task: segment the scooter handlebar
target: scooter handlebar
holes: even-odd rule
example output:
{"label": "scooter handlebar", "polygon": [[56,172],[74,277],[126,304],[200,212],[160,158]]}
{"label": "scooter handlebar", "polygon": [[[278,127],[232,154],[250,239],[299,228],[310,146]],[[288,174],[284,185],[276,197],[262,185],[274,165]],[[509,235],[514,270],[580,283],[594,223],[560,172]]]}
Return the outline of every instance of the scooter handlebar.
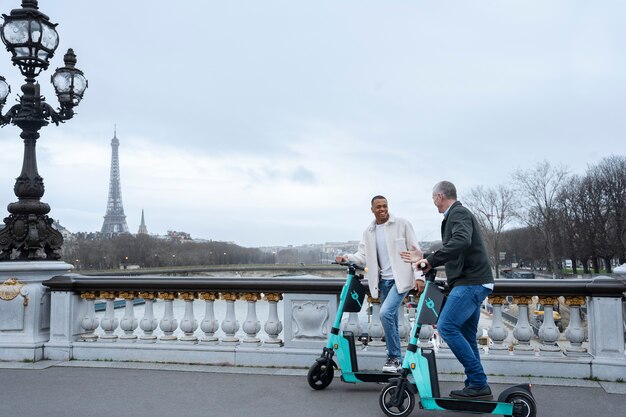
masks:
{"label": "scooter handlebar", "polygon": [[[435,268],[431,268],[428,272],[424,273],[425,281],[434,282],[436,277],[437,272]],[[427,268],[428,264],[425,262],[421,262],[416,266],[422,271]]]}

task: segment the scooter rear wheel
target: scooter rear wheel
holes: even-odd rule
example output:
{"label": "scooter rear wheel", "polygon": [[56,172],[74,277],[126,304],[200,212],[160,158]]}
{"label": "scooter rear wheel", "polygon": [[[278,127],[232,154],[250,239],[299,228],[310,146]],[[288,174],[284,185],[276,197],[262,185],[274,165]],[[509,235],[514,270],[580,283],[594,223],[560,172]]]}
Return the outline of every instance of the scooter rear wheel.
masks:
{"label": "scooter rear wheel", "polygon": [[532,396],[524,392],[515,392],[506,397],[505,402],[512,403],[516,407],[521,408],[521,412],[516,414],[514,410],[513,415],[508,417],[536,417],[537,409],[536,404]]}
{"label": "scooter rear wheel", "polygon": [[332,361],[330,362],[315,362],[310,368],[307,376],[307,380],[312,389],[321,390],[325,388],[332,382],[334,375],[334,367]]}
{"label": "scooter rear wheel", "polygon": [[409,415],[414,409],[416,400],[414,394],[405,387],[400,387],[395,383],[390,383],[382,390],[379,399],[379,404],[383,412],[390,417],[404,417]]}

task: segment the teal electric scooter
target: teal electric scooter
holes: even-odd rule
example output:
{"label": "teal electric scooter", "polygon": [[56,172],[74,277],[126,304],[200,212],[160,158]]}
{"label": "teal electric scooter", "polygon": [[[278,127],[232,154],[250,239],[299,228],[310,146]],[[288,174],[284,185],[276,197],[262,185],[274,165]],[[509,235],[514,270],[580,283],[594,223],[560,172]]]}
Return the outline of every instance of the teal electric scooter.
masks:
{"label": "teal electric scooter", "polygon": [[460,412],[492,414],[516,417],[536,417],[536,404],[529,384],[516,385],[507,389],[500,394],[497,401],[475,400],[441,397],[435,357],[435,352],[431,349],[425,349],[418,347],[418,335],[423,324],[436,324],[440,312],[446,299],[439,284],[435,282],[436,271],[432,268],[426,275],[426,282],[424,291],[420,296],[416,312],[416,319],[411,334],[411,338],[403,362],[403,366],[398,377],[391,379],[380,394],[379,401],[380,407],[387,416],[394,417],[401,417],[408,416],[414,408],[416,403],[415,395],[420,395],[419,407],[426,410],[444,410]]}
{"label": "teal electric scooter", "polygon": [[336,316],[326,344],[321,355],[310,368],[307,377],[307,381],[312,388],[318,390],[324,389],[333,381],[334,371],[337,367],[336,358],[341,372],[341,381],[353,383],[367,382],[388,383],[392,378],[396,378],[401,374],[370,370],[359,371],[355,342],[355,335],[350,331],[341,331],[340,326],[343,313],[356,312],[361,311],[367,290],[360,281],[365,277],[356,271],[362,271],[356,264],[347,262],[338,264],[348,267],[347,279],[342,289]]}

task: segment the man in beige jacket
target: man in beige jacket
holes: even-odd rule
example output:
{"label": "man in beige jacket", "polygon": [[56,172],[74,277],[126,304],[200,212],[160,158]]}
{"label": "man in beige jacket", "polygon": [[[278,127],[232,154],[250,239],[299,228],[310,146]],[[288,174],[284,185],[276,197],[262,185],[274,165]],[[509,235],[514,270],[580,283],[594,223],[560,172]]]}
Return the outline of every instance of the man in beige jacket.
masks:
{"label": "man in beige jacket", "polygon": [[371,210],[374,215],[375,219],[365,230],[357,252],[353,254],[346,254],[336,258],[337,262],[353,262],[361,266],[367,266],[366,275],[372,297],[381,299],[380,318],[384,331],[388,357],[383,369],[384,372],[396,372],[401,368],[402,362],[401,346],[398,329],[398,309],[409,290],[417,287],[421,292],[424,284],[421,273],[417,273],[413,265],[403,262],[399,253],[409,249],[418,250],[418,243],[412,226],[407,220],[393,216],[389,213],[387,199],[377,194],[371,201]]}

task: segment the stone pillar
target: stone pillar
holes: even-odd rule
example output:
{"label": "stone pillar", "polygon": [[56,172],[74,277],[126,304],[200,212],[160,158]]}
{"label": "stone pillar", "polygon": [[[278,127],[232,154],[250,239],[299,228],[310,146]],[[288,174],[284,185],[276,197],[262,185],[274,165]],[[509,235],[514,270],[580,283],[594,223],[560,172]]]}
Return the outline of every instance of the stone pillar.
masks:
{"label": "stone pillar", "polygon": [[145,300],[144,315],[140,322],[140,327],[143,331],[143,335],[139,339],[140,342],[145,343],[155,343],[157,339],[153,332],[158,326],[158,320],[154,317],[153,304],[155,300],[156,296],[156,292],[140,292],[139,296]]}
{"label": "stone pillar", "polygon": [[361,334],[361,328],[359,318],[359,313],[353,312],[349,312],[347,320],[342,323],[342,331],[349,331],[353,333],[356,346],[362,346],[362,343],[359,337]]}
{"label": "stone pillar", "polygon": [[79,297],[84,300],[85,309],[85,313],[80,322],[81,328],[85,331],[80,337],[80,341],[86,341],[90,342],[97,341],[98,337],[95,332],[99,325],[99,321],[95,313],[95,299],[99,297],[99,293],[95,292],[82,292]]}
{"label": "stone pillar", "polygon": [[399,336],[401,341],[401,346],[404,347],[408,346],[408,340],[410,336],[410,323],[407,316],[409,315],[405,314],[406,306],[405,302],[409,300],[406,298],[404,302],[399,305],[397,313],[398,315],[399,332]]}
{"label": "stone pillar", "polygon": [[374,350],[382,350],[386,349],[386,344],[382,340],[384,334],[384,330],[381,323],[380,318],[380,299],[368,296],[368,301],[372,307],[372,311],[368,328],[369,341],[368,348],[372,348]]}
{"label": "stone pillar", "polygon": [[[623,297],[623,292],[621,297],[591,297],[588,301],[589,354],[593,355],[591,376],[611,381],[626,379],[626,359],[624,347],[624,338]],[[598,277],[593,280],[605,281],[613,279],[606,277]]]}
{"label": "stone pillar", "polygon": [[180,299],[184,300],[185,310],[184,316],[181,322],[179,328],[183,331],[184,335],[178,340],[185,342],[193,344],[197,343],[198,340],[194,333],[198,327],[198,323],[194,316],[193,305],[195,298],[196,300],[197,294],[194,292],[182,292],[178,294]]}
{"label": "stone pillar", "polygon": [[235,335],[239,329],[240,325],[236,318],[235,307],[235,301],[239,298],[238,294],[230,292],[220,294],[221,298],[226,301],[227,307],[226,316],[222,322],[221,328],[225,335],[225,337],[221,339],[221,344],[230,345],[238,345],[240,340]]}
{"label": "stone pillar", "polygon": [[434,334],[434,329],[432,325],[428,324],[425,324],[421,326],[418,336],[418,346],[421,348],[429,348],[429,349],[434,347],[434,343],[432,341]]}
{"label": "stone pillar", "polygon": [[508,354],[508,347],[505,343],[506,339],[508,336],[509,332],[504,323],[502,316],[502,305],[506,302],[506,297],[502,296],[488,296],[488,302],[493,306],[492,320],[492,324],[488,331],[488,335],[494,344],[488,348],[491,354],[501,354],[505,353]]}
{"label": "stone pillar", "polygon": [[517,296],[513,298],[513,303],[518,306],[518,320],[513,331],[513,335],[518,342],[517,346],[514,346],[513,353],[521,355],[534,355],[534,348],[530,345],[530,341],[534,334],[529,322],[528,311],[528,304],[532,301],[532,297],[528,296]]}
{"label": "stone pillar", "polygon": [[106,304],[106,308],[104,316],[101,320],[100,325],[105,334],[100,337],[100,341],[109,342],[113,342],[117,341],[118,337],[114,333],[118,326],[119,320],[115,317],[114,306],[114,302],[116,297],[116,293],[112,291],[104,291],[100,292],[100,299],[105,300]]}
{"label": "stone pillar", "polygon": [[246,333],[246,337],[244,338],[243,343],[249,346],[252,345],[261,345],[261,340],[257,335],[261,328],[261,324],[257,317],[256,310],[257,302],[260,298],[260,293],[255,293],[251,292],[249,293],[243,293],[242,298],[247,302],[247,313],[246,318],[242,326],[242,330]]}
{"label": "stone pillar", "polygon": [[164,301],[165,307],[164,315],[160,321],[159,326],[163,334],[159,339],[160,341],[167,342],[172,342],[177,340],[177,337],[172,334],[178,327],[178,322],[173,313],[173,302],[177,295],[175,292],[162,292],[157,296]]}
{"label": "stone pillar", "polygon": [[[23,360],[36,361],[41,360],[44,356],[44,345],[50,338],[51,316],[50,318],[51,300],[50,291],[41,283],[56,275],[62,275],[73,269],[72,265],[59,261],[11,261],[0,263],[0,360],[19,361]],[[67,315],[76,314],[71,308],[63,313]],[[70,328],[66,327],[64,331],[74,332]]]}
{"label": "stone pillar", "polygon": [[543,305],[544,309],[544,313],[543,322],[539,330],[539,337],[541,342],[540,353],[543,356],[561,356],[561,350],[556,342],[560,336],[560,332],[554,321],[553,313],[554,303],[559,301],[557,297],[541,296],[539,298],[539,303]]}
{"label": "stone pillar", "polygon": [[99,323],[95,316],[94,305],[95,295],[92,291],[93,299],[89,301],[81,298],[81,296],[72,292],[56,291],[51,293],[50,330],[50,340],[44,344],[44,358],[51,360],[62,360],[67,361],[73,359],[73,345],[80,337],[84,331],[80,324],[87,311],[91,311],[92,321],[90,332],[93,334],[93,330],[97,328]]}
{"label": "stone pillar", "polygon": [[624,359],[624,328],[622,316],[622,302],[621,298],[613,297],[591,297],[589,305],[588,325],[589,333],[589,343],[590,353],[597,358],[615,358]]}
{"label": "stone pillar", "polygon": [[205,300],[205,314],[204,318],[201,322],[200,327],[206,336],[200,340],[201,343],[214,345],[218,343],[219,339],[215,336],[215,332],[219,329],[219,324],[215,317],[214,308],[214,301],[219,298],[219,293],[215,292],[200,292],[200,299]]}
{"label": "stone pillar", "polygon": [[585,297],[580,296],[578,297],[565,297],[565,304],[569,306],[570,312],[570,317],[568,326],[565,331],[564,334],[569,343],[564,353],[568,356],[589,356],[586,348],[582,347],[582,343],[585,339],[585,334],[580,313],[580,307],[585,304]]}
{"label": "stone pillar", "polygon": [[278,316],[278,302],[283,299],[282,294],[278,293],[269,293],[265,295],[265,299],[269,304],[269,316],[264,326],[264,329],[268,336],[268,339],[264,341],[264,345],[278,347],[283,345],[283,341],[278,338],[283,329],[283,325]]}
{"label": "stone pillar", "polygon": [[127,342],[134,342],[137,340],[137,336],[133,333],[138,326],[138,321],[134,314],[134,301],[137,296],[137,293],[132,291],[123,291],[119,293],[119,297],[125,300],[125,308],[124,315],[120,322],[120,327],[124,333],[120,336],[120,340]]}

